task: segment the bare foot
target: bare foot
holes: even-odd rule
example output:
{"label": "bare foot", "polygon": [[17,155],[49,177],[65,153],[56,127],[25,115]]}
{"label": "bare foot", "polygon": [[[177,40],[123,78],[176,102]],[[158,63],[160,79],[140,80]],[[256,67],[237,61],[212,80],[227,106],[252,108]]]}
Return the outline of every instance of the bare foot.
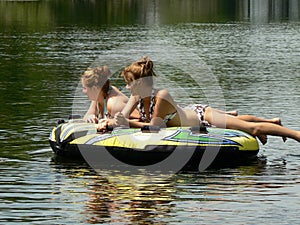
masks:
{"label": "bare foot", "polygon": [[299,143],[300,141],[300,131],[296,132],[298,133],[297,137],[294,139],[297,140]]}
{"label": "bare foot", "polygon": [[258,135],[257,137],[264,146],[266,144],[268,139],[267,136],[268,135],[265,135],[261,134],[263,135]]}
{"label": "bare foot", "polygon": [[273,118],[271,121],[274,123],[279,125],[282,126],[281,119],[279,118]]}
{"label": "bare foot", "polygon": [[[278,125],[283,126],[281,122],[281,119],[279,118],[274,118],[272,119],[273,123],[278,124]],[[282,137],[283,142],[286,142],[287,138],[286,137]]]}

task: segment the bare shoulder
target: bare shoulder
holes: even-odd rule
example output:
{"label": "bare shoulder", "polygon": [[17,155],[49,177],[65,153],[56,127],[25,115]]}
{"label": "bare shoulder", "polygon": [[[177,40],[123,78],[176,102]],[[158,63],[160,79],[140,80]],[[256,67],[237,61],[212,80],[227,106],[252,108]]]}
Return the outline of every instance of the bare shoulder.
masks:
{"label": "bare shoulder", "polygon": [[107,108],[109,109],[110,107],[115,108],[117,108],[119,110],[123,108],[126,104],[128,102],[128,98],[125,96],[117,95],[119,96],[114,96],[107,99]]}
{"label": "bare shoulder", "polygon": [[112,91],[110,95],[109,96],[108,100],[113,102],[114,104],[116,101],[120,101],[121,100],[126,102],[127,100],[128,102],[128,97],[123,93],[116,87],[112,86]]}
{"label": "bare shoulder", "polygon": [[159,89],[161,90],[157,90],[156,95],[156,97],[162,98],[163,97],[170,96],[170,94],[168,90],[166,89]]}
{"label": "bare shoulder", "polygon": [[123,93],[116,87],[115,86],[111,86],[112,88],[112,93],[113,91],[112,96],[112,97],[117,96],[123,96],[127,98],[127,96]]}
{"label": "bare shoulder", "polygon": [[110,116],[114,116],[116,112],[121,112],[125,106],[128,100],[129,99],[126,99],[122,96],[114,96],[109,98],[106,103],[108,105],[106,105],[108,112],[112,115]]}
{"label": "bare shoulder", "polygon": [[171,95],[167,89],[160,89],[162,90],[158,90],[156,94],[156,98],[163,99],[163,100],[167,100],[169,102],[173,102],[173,99]]}

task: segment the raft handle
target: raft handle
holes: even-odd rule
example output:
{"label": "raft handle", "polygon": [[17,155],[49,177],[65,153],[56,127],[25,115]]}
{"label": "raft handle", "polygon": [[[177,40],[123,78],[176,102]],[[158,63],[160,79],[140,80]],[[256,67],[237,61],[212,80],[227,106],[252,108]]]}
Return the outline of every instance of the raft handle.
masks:
{"label": "raft handle", "polygon": [[57,121],[57,125],[59,125],[65,123],[65,120],[64,119],[60,119]]}
{"label": "raft handle", "polygon": [[208,133],[207,128],[203,123],[200,123],[200,126],[194,126],[190,128],[191,132],[194,133],[206,133],[204,134]]}
{"label": "raft handle", "polygon": [[148,125],[144,125],[141,129],[142,132],[145,133],[158,133],[160,130],[160,126],[154,126]]}
{"label": "raft handle", "polygon": [[110,125],[107,125],[106,128],[107,131],[110,132],[114,130],[114,127]]}

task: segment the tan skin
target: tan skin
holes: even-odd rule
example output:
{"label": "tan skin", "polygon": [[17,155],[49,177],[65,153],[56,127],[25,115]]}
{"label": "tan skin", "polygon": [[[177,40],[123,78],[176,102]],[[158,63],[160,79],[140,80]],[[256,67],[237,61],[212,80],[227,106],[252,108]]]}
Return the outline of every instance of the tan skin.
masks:
{"label": "tan skin", "polygon": [[[137,80],[128,72],[124,78],[127,84],[127,88],[129,88],[132,94],[128,102],[121,113],[117,113],[112,123],[118,126],[123,125],[133,127],[140,127],[147,125],[165,126],[163,123],[163,119],[167,115],[176,111],[178,112],[174,118],[165,125],[170,126],[195,126],[195,124],[199,124],[199,120],[197,114],[192,110],[181,109],[175,102],[167,90],[156,90],[156,103],[154,112],[150,122],[131,121],[128,116],[136,106],[140,96],[144,99],[145,111],[149,117],[150,99],[152,86],[141,78]],[[292,130],[282,126],[279,118],[267,119],[260,118],[250,115],[233,116],[227,114],[222,111],[207,107],[204,115],[204,119],[211,124],[217,127],[224,128],[241,130],[259,138],[263,145],[267,143],[267,135],[280,136],[285,141],[286,137],[294,139],[300,142],[300,131]]]}
{"label": "tan skin", "polygon": [[[104,99],[106,99],[106,104],[107,110],[109,113],[112,118],[117,112],[121,112],[122,110],[125,106],[128,101],[128,97],[124,94],[117,88],[115,86],[111,86],[111,90],[109,94],[108,95],[102,91],[102,89],[96,86],[92,86],[92,87],[87,86],[84,78],[80,79],[82,80],[83,93],[85,93],[91,101],[90,107],[84,117],[85,122],[98,123],[98,118],[104,118]],[[131,116],[131,118],[139,118],[138,110],[134,110]]]}

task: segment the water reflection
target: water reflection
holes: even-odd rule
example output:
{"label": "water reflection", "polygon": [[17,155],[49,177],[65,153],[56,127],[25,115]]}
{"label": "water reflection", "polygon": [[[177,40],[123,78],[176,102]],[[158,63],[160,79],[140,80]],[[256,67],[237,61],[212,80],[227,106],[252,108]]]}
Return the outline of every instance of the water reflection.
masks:
{"label": "water reflection", "polygon": [[[89,215],[87,220],[91,223],[105,222],[105,219],[110,218],[110,222],[122,222],[127,221],[131,223],[139,222],[141,223],[154,224],[157,218],[169,218],[168,214],[172,209],[172,202],[174,199],[174,183],[169,181],[161,180],[157,177],[153,180],[149,181],[145,181],[148,177],[140,175],[140,176],[131,177],[122,175],[118,176],[116,174],[112,177],[101,177],[94,180],[95,182],[88,187],[90,187],[88,192],[89,196],[88,206],[86,214]],[[122,218],[118,215],[123,214]],[[135,179],[135,183],[131,181]]]}
{"label": "water reflection", "polygon": [[109,24],[129,25],[134,24],[158,25],[191,22],[205,22],[250,21],[256,23],[276,22],[286,20],[299,21],[299,14],[300,4],[298,0],[217,0],[188,0],[184,1],[176,0],[167,0],[163,1],[155,0],[142,1],[132,0],[95,1],[91,0],[89,1],[33,1],[28,2],[12,1],[0,1],[0,28],[15,29],[15,25],[20,29],[33,30],[37,29],[46,31],[58,25],[76,24],[79,26],[89,24],[91,26]]}
{"label": "water reflection", "polygon": [[[290,202],[286,207],[292,207],[288,214],[292,216],[292,209],[298,209],[299,205],[290,205],[297,202],[291,198],[298,198],[297,187],[299,168],[293,172],[289,171],[284,163],[279,161],[271,168],[265,163],[258,162],[251,165],[228,169],[214,170],[209,170],[198,173],[183,173],[170,176],[153,176],[143,173],[127,176],[122,173],[118,175],[118,171],[101,171],[101,174],[95,172],[83,162],[72,162],[55,158],[48,162],[48,157],[39,155],[35,161],[25,161],[4,159],[0,161],[0,174],[2,178],[0,187],[1,199],[0,207],[2,214],[0,222],[31,222],[57,224],[72,224],[76,223],[85,224],[109,223],[114,224],[155,224],[182,223],[187,222],[197,224],[221,223],[225,217],[236,224],[240,224],[244,217],[250,216],[252,221],[260,222],[259,218],[252,218],[253,214],[259,212],[262,217],[265,212],[264,207],[271,208],[278,203]],[[285,209],[277,211],[280,213],[286,213]],[[291,223],[293,218],[288,219]]]}
{"label": "water reflection", "polygon": [[[155,60],[161,61],[175,44],[187,49],[189,57],[192,51],[211,66],[222,88],[226,101],[226,107],[248,113],[270,117],[283,116],[284,124],[298,130],[300,97],[299,92],[299,23],[289,21],[299,21],[299,1],[295,0],[210,0],[176,0],[154,1],[123,0],[83,1],[42,0],[38,1],[0,1],[0,196],[0,223],[29,223],[66,224],[107,223],[115,221],[125,224],[140,220],[146,223],[159,223],[224,224],[224,217],[232,224],[250,223],[263,224],[268,217],[270,223],[284,222],[288,224],[297,224],[299,219],[299,192],[300,160],[298,143],[291,141],[283,144],[280,140],[270,138],[269,144],[262,147],[260,153],[264,154],[268,160],[263,163],[255,163],[249,166],[204,172],[200,174],[178,174],[170,179],[159,177],[151,181],[142,175],[128,178],[118,175],[95,174],[88,166],[77,163],[49,161],[53,155],[48,142],[49,133],[58,118],[65,118],[70,113],[79,75],[100,55],[124,45],[123,55],[135,47],[151,53],[156,50]],[[174,88],[173,81],[188,89],[187,94],[202,102],[205,95],[186,78],[195,64],[189,65],[182,73],[182,61],[177,62],[173,68],[174,58],[186,57],[181,51],[173,50],[172,57],[158,69],[168,76],[168,88]],[[187,103],[181,91],[174,90],[180,103]],[[115,54],[116,58],[121,59],[122,55]],[[161,45],[152,45],[157,40]],[[142,56],[131,54],[136,59]]]}
{"label": "water reflection", "polygon": [[[184,222],[199,223],[201,220],[206,223],[213,222],[221,222],[223,212],[230,218],[236,216],[237,221],[245,215],[249,215],[257,210],[258,205],[250,204],[254,201],[262,205],[268,205],[294,195],[294,190],[289,190],[286,185],[295,185],[296,180],[290,178],[296,175],[291,174],[286,174],[287,170],[283,162],[278,162],[278,166],[272,168],[274,175],[269,177],[270,169],[263,159],[249,166],[243,166],[229,169],[213,170],[209,170],[198,173],[183,173],[170,176],[153,176],[143,173],[127,176],[117,171],[101,171],[100,175],[92,170],[88,167],[84,168],[81,164],[76,165],[74,162],[70,164],[60,161],[52,162],[53,169],[67,177],[61,180],[69,179],[73,182],[65,182],[65,195],[78,195],[78,192],[74,193],[68,185],[82,186],[78,191],[87,196],[84,207],[80,213],[82,217],[83,222],[90,224],[105,223],[140,224],[171,223],[179,223]],[[248,206],[248,210],[244,211],[239,208]],[[243,214],[235,215],[238,211]],[[82,191],[86,189],[85,193]]]}
{"label": "water reflection", "polygon": [[175,184],[176,180],[173,176],[165,175],[156,175],[146,174],[142,172],[134,175],[126,175],[119,171],[110,171],[104,170],[96,173],[93,169],[80,162],[69,162],[64,159],[54,158],[51,166],[60,173],[76,181],[85,183],[87,189],[85,195],[87,196],[86,205],[81,213],[85,219],[85,223],[93,224],[102,223],[119,223],[134,224],[137,222],[145,224],[155,224],[155,222],[172,217],[169,214],[174,206],[175,195]]}
{"label": "water reflection", "polygon": [[[288,20],[295,21],[299,20],[299,10],[300,4],[298,0],[291,0],[287,1],[281,0],[268,0],[264,1],[256,0],[250,0],[248,4],[249,5],[245,4],[246,1],[244,1],[244,6],[244,10],[248,12],[248,16],[250,20],[256,23],[278,22],[279,22],[283,20]],[[246,8],[249,7],[248,9]]]}

